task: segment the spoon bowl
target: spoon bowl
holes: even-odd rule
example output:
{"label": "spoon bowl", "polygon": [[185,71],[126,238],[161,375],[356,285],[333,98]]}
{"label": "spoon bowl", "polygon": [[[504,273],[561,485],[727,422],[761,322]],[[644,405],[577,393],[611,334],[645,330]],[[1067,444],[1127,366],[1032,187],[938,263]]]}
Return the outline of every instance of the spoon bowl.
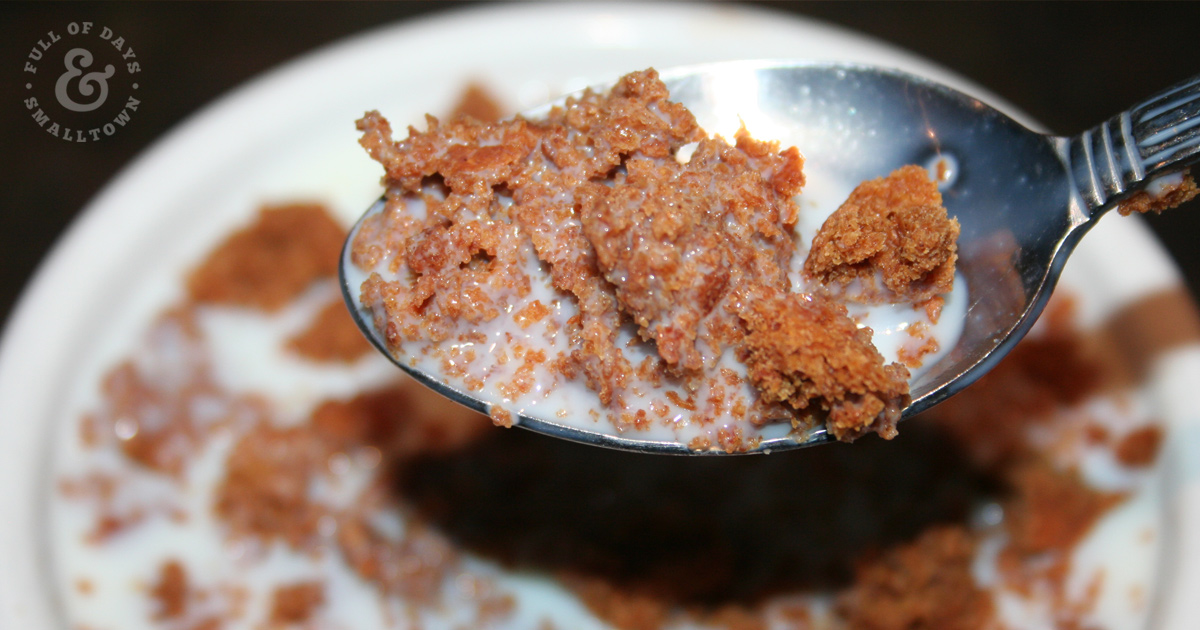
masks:
{"label": "spoon bowl", "polygon": [[[909,382],[912,401],[901,416],[907,419],[954,395],[986,373],[1024,336],[1043,309],[1071,251],[1099,217],[1129,195],[1178,172],[1197,158],[1200,138],[1200,77],[1161,92],[1076,137],[1038,134],[977,99],[927,79],[897,71],[868,66],[786,61],[741,61],[677,68],[659,73],[674,100],[687,106],[706,131],[728,137],[743,123],[757,139],[779,140],[783,146],[798,146],[808,163],[851,183],[873,179],[909,163],[925,165],[936,175],[947,212],[960,221],[958,272],[967,285],[967,303],[961,334],[953,347]],[[425,373],[392,355],[358,300],[358,281],[347,245],[340,265],[343,291],[354,318],[372,343],[412,376],[446,396],[486,414],[491,403],[449,384],[440,375]],[[557,420],[519,414],[514,424],[542,433],[596,445],[649,453],[722,454],[720,449],[697,451],[680,442],[651,440],[580,429]],[[835,440],[821,428],[764,439],[753,452],[768,452],[825,443]],[[524,113],[531,119],[547,111],[553,104]],[[363,217],[382,211],[382,200]],[[350,244],[362,223],[361,219],[347,240]]]}

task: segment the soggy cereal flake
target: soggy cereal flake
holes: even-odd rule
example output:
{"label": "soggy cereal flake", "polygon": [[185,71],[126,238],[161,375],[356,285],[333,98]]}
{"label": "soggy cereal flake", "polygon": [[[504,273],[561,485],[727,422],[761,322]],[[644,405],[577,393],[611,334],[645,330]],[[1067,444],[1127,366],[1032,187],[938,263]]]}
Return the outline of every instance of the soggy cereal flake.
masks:
{"label": "soggy cereal flake", "polygon": [[307,328],[294,336],[287,341],[288,348],[303,357],[317,362],[353,362],[370,353],[373,349],[348,312],[346,304],[339,296],[327,304],[313,319]]}
{"label": "soggy cereal flake", "polygon": [[453,107],[449,118],[451,119],[467,116],[486,122],[493,122],[501,119],[507,110],[487,86],[480,82],[470,82],[460,95],[457,104]]}
{"label": "soggy cereal flake", "polygon": [[845,620],[846,630],[907,630],[918,628],[933,630],[995,630],[1000,627],[994,618],[995,606],[991,594],[978,586],[972,575],[972,564],[976,551],[976,540],[968,533],[956,527],[930,528],[911,544],[897,546],[879,558],[864,561],[858,570],[854,586],[841,595],[837,602],[838,612]]}
{"label": "soggy cereal flake", "polygon": [[[919,302],[950,291],[953,282],[959,229],[957,220],[948,218],[936,185],[920,166],[904,166],[885,177],[860,184],[824,224],[814,238],[812,248],[804,266],[805,274],[823,283],[841,285],[849,299],[868,302],[883,301]],[[846,287],[856,280],[861,286],[853,288]]]}
{"label": "soggy cereal flake", "polygon": [[308,621],[315,611],[325,603],[325,585],[319,581],[308,581],[278,586],[272,595],[270,621],[275,624],[301,624]]}
{"label": "soggy cereal flake", "polygon": [[838,440],[851,440],[873,431],[886,438],[894,437],[901,409],[908,404],[907,389],[908,370],[898,364],[884,365],[882,358],[870,343],[871,329],[857,327],[843,306],[822,297],[811,299],[792,293],[774,295],[750,291],[744,300],[748,307],[741,314],[749,330],[743,352],[750,377],[766,401],[786,403],[795,409],[827,414],[826,427]]}
{"label": "soggy cereal flake", "polygon": [[1137,192],[1118,204],[1117,209],[1121,215],[1126,216],[1135,213],[1143,214],[1152,212],[1156,214],[1184,203],[1196,197],[1200,192],[1189,170],[1175,177],[1164,176],[1168,181],[1163,182],[1160,189],[1152,191],[1144,189]]}
{"label": "soggy cereal flake", "polygon": [[320,204],[294,204],[264,207],[253,224],[231,235],[198,267],[187,278],[188,296],[196,302],[244,306],[269,311],[277,311],[306,289],[318,278],[336,275],[339,255],[346,233]]}

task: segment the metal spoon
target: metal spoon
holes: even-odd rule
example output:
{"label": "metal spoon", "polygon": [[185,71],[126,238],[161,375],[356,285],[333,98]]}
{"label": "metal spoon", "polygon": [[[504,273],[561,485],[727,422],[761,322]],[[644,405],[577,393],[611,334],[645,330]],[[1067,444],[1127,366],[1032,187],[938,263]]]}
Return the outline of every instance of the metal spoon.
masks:
{"label": "metal spoon", "polygon": [[[961,337],[950,351],[911,382],[912,403],[902,413],[907,419],[959,392],[992,368],[1026,333],[1044,307],[1071,251],[1100,217],[1128,195],[1200,158],[1200,75],[1154,95],[1092,129],[1072,137],[1046,135],[1029,130],[981,101],[926,79],[898,71],[854,65],[751,61],[708,64],[660,72],[674,99],[688,106],[705,129],[729,137],[743,120],[756,137],[798,145],[808,162],[855,182],[870,179],[907,164],[944,165],[942,192],[947,209],[961,224],[958,267],[968,286],[967,314]],[[723,450],[694,451],[679,442],[639,440],[637,435],[616,436],[570,426],[556,419],[518,415],[516,424],[538,432],[594,445],[651,453],[720,454]],[[357,322],[372,343],[412,376],[440,393],[485,414],[491,404],[446,383],[440,375],[421,372],[392,356],[358,301],[359,288],[348,283],[349,247],[343,253],[341,276],[345,298]],[[821,429],[764,440],[755,451],[768,452],[834,441]],[[383,210],[380,200],[363,217]],[[549,106],[525,113],[533,118]]]}

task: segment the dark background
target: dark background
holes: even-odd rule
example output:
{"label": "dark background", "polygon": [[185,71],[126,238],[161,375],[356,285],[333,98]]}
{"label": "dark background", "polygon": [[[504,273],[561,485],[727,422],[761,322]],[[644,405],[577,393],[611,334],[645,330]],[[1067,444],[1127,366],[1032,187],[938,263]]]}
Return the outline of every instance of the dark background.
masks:
{"label": "dark background", "polygon": [[[185,117],[252,76],[315,47],[383,23],[452,8],[460,3],[4,3],[0,10],[0,323],[6,319],[22,288],[57,237],[97,191],[141,150]],[[1200,3],[835,3],[764,3],[775,10],[813,17],[874,35],[932,59],[992,90],[1060,134],[1072,134],[1096,124],[1151,93],[1199,72],[1195,33],[1200,21]],[[144,64],[141,95],[144,103],[127,127],[100,142],[66,143],[36,126],[21,102],[24,79],[20,71],[31,46],[48,31],[80,19],[108,25],[126,38]],[[1200,230],[1200,202],[1149,221],[1184,270],[1194,295],[1200,287],[1200,249],[1194,245]]]}

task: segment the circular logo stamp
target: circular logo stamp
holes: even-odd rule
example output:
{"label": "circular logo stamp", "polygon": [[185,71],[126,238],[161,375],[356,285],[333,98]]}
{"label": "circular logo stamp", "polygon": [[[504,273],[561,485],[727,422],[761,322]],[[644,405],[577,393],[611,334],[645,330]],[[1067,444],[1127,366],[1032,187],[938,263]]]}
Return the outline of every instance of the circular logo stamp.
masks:
{"label": "circular logo stamp", "polygon": [[129,124],[141,104],[138,94],[138,77],[143,68],[132,46],[110,27],[84,21],[68,23],[63,29],[47,31],[31,48],[25,60],[22,75],[25,80],[24,105],[34,123],[54,137],[73,142],[94,142],[113,135]]}

